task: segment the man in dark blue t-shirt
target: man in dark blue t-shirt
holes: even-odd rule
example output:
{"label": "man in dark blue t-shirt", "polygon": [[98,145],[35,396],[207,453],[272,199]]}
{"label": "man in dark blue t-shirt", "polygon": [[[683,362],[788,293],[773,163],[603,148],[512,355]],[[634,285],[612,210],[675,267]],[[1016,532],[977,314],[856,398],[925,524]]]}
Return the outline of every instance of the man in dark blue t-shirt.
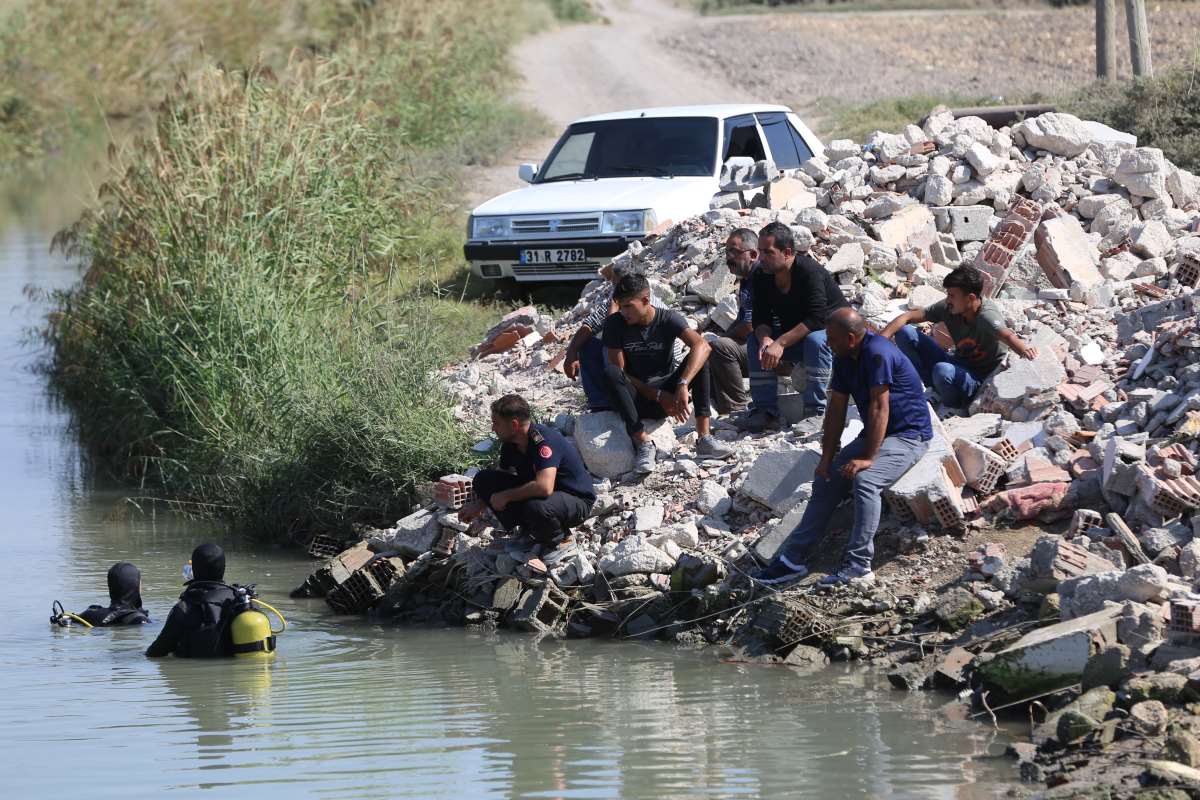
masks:
{"label": "man in dark blue t-shirt", "polygon": [[570,529],[588,517],[595,500],[594,488],[589,475],[575,446],[553,427],[532,423],[530,407],[519,395],[509,394],[491,404],[492,429],[501,442],[500,469],[483,469],[474,476],[473,485],[477,500],[459,510],[459,518],[467,523],[479,516],[485,507],[490,507],[504,527],[510,531],[519,526],[523,534],[543,545],[554,545],[570,539]]}
{"label": "man in dark blue t-shirt", "polygon": [[[763,583],[782,583],[808,574],[807,563],[815,548],[825,537],[833,512],[847,497],[853,497],[854,522],[841,569],[821,580],[822,585],[872,580],[873,539],[881,516],[881,492],[900,478],[925,454],[934,432],[921,380],[909,359],[886,338],[869,332],[862,317],[850,307],[832,312],[827,323],[828,340],[834,356],[829,403],[824,420],[822,454],[813,483],[813,492],[799,524],[780,548],[775,560],[755,577]],[[864,426],[862,434],[838,453],[849,397],[854,399]]]}

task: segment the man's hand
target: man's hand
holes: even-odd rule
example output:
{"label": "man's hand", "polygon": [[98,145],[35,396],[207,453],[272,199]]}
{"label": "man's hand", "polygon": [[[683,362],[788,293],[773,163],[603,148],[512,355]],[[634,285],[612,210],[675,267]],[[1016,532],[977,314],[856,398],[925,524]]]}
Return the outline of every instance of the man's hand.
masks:
{"label": "man's hand", "polygon": [[815,475],[820,477],[826,480],[830,480],[830,471],[832,464],[833,458],[822,456],[815,470]]}
{"label": "man's hand", "polygon": [[1026,347],[1024,353],[1022,354],[1025,359],[1032,360],[1036,359],[1038,354],[1037,348],[1030,346],[1031,347]]}
{"label": "man's hand", "polygon": [[873,463],[873,459],[859,458],[861,459],[852,459],[848,461],[841,467],[840,471],[843,476],[848,479],[853,479],[858,473],[870,468]]}
{"label": "man's hand", "polygon": [[574,381],[578,375],[580,363],[578,355],[569,351],[565,357],[563,364],[563,371],[565,376]]}
{"label": "man's hand", "polygon": [[459,520],[465,523],[469,523],[476,519],[482,514],[484,506],[482,502],[478,501],[474,501],[465,505],[459,509],[458,514]]}
{"label": "man's hand", "polygon": [[784,352],[784,348],[775,340],[766,337],[761,343],[759,353],[760,365],[767,370],[772,370],[776,368],[782,359]]}
{"label": "man's hand", "polygon": [[498,512],[503,512],[510,501],[508,491],[502,491],[492,495],[490,502],[491,506]]}
{"label": "man's hand", "polygon": [[686,422],[689,415],[690,396],[687,385],[680,384],[674,394],[668,395],[664,395],[664,399],[670,398],[669,405],[666,409],[672,416],[680,422]]}

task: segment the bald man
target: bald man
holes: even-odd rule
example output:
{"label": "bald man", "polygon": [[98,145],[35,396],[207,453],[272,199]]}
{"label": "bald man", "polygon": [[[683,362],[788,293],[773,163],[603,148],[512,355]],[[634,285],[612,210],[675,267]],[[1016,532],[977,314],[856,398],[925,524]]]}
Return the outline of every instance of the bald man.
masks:
{"label": "bald man", "polygon": [[[807,563],[825,536],[834,511],[848,496],[853,499],[854,522],[840,570],[821,579],[821,585],[872,581],[873,540],[881,517],[881,492],[896,481],[924,455],[932,438],[932,424],[921,378],[908,358],[887,338],[870,332],[861,316],[850,307],[835,310],[826,321],[827,338],[834,357],[829,401],[824,420],[822,454],[813,483],[813,492],[799,524],[782,545],[775,559],[754,578],[765,584],[778,584],[808,575]],[[862,434],[839,452],[840,439],[845,426],[848,401],[852,396],[865,426]]]}

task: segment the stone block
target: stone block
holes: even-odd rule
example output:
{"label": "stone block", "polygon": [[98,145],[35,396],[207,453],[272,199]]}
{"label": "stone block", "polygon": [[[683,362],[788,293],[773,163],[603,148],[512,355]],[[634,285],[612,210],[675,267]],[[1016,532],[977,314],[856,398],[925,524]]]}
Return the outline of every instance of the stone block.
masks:
{"label": "stone block", "polygon": [[638,533],[642,533],[656,529],[662,526],[665,514],[665,507],[660,504],[649,504],[634,509],[632,520],[633,530]]}
{"label": "stone block", "polygon": [[709,322],[725,332],[737,321],[739,310],[739,304],[736,294],[730,294],[720,301],[709,314]]}
{"label": "stone block", "polygon": [[864,272],[865,255],[861,246],[853,241],[841,246],[827,262],[826,269],[833,274],[838,274],[849,271],[856,275],[860,275]]}
{"label": "stone block", "polygon": [[589,471],[599,478],[614,478],[632,470],[634,462],[634,449],[620,416],[613,411],[584,414],[577,418],[574,434],[575,443]]}
{"label": "stone block", "polygon": [[965,158],[979,177],[989,176],[1004,164],[1004,160],[997,156],[984,144],[980,142],[974,142],[966,149]]}
{"label": "stone block", "polygon": [[422,509],[399,520],[393,529],[393,535],[389,544],[390,548],[407,558],[416,558],[430,550],[436,542],[441,532],[441,527],[435,510]]}
{"label": "stone block", "polygon": [[810,190],[808,186],[799,179],[787,177],[782,177],[766,186],[768,207],[773,210],[797,210],[816,207],[817,203],[816,194]]}
{"label": "stone block", "polygon": [[1011,698],[1024,698],[1079,683],[1090,658],[1102,649],[1116,642],[1116,621],[1122,611],[1118,605],[1095,613],[1034,630],[981,666],[978,672],[987,683],[999,687]]}
{"label": "stone block", "polygon": [[1139,603],[1160,602],[1166,597],[1168,589],[1168,574],[1164,568],[1154,564],[1140,564],[1131,568],[1121,575],[1118,584],[1123,599]]}
{"label": "stone block", "polygon": [[699,493],[696,502],[700,510],[707,515],[721,517],[731,509],[732,502],[726,489],[716,481],[710,480],[704,480],[701,484]]}
{"label": "stone block", "polygon": [[1127,189],[1130,193],[1144,197],[1162,197],[1167,195],[1167,180],[1168,166],[1161,150],[1156,148],[1142,147],[1123,152],[1113,178],[1116,182]]}
{"label": "stone block", "polygon": [[927,178],[924,191],[924,203],[928,206],[947,206],[953,199],[954,184],[949,177],[935,174]]}
{"label": "stone block", "polygon": [[1130,234],[1131,249],[1136,254],[1148,259],[1162,257],[1170,253],[1174,245],[1174,240],[1164,224],[1158,220],[1151,220],[1134,226]]}
{"label": "stone block", "polygon": [[876,239],[900,252],[916,250],[928,253],[932,244],[938,238],[933,215],[925,205],[915,204],[900,209],[888,219],[874,224]]}
{"label": "stone block", "polygon": [[1058,155],[1072,158],[1083,153],[1092,142],[1093,137],[1082,121],[1072,115],[1058,112],[1050,112],[1023,121],[1012,130],[1014,135],[1020,134],[1029,146]]}
{"label": "stone block", "polygon": [[968,241],[983,241],[987,239],[990,231],[990,222],[995,213],[993,207],[981,205],[959,205],[931,209],[939,215],[945,214],[947,218],[947,225],[946,230],[953,235],[954,239],[959,242]]}
{"label": "stone block", "polygon": [[798,503],[786,513],[780,521],[768,527],[759,537],[753,547],[755,554],[764,561],[768,562],[775,557],[779,549],[790,534],[801,522],[807,503]]}
{"label": "stone block", "polygon": [[1037,261],[1053,285],[1059,288],[1071,289],[1073,297],[1083,297],[1086,292],[1104,281],[1097,267],[1098,252],[1075,217],[1064,214],[1042,221],[1035,234]]}
{"label": "stone block", "polygon": [[692,281],[688,287],[689,291],[698,296],[707,303],[715,304],[732,295],[736,296],[738,280],[730,271],[723,261],[718,261],[709,273]]}
{"label": "stone block", "polygon": [[598,563],[600,570],[613,577],[636,574],[670,573],[676,561],[660,549],[651,545],[640,535],[625,536],[609,554],[602,556]]}
{"label": "stone block", "polygon": [[741,493],[783,515],[799,502],[806,500],[811,494],[811,485],[820,456],[820,451],[812,447],[792,450],[773,450],[762,453],[755,461],[741,487]]}
{"label": "stone block", "polygon": [[919,285],[912,289],[907,300],[907,305],[909,309],[914,309],[925,308],[945,299],[945,293],[931,286],[925,285]]}

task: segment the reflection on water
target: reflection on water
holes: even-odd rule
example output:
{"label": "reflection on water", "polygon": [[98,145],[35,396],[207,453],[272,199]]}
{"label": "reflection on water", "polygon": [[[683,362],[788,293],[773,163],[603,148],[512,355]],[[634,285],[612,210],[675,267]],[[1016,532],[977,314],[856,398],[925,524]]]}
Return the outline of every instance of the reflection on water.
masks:
{"label": "reflection on water", "polygon": [[[275,663],[151,661],[141,655],[180,590],[180,567],[197,540],[222,537],[207,525],[129,508],[120,489],[99,485],[84,472],[68,431],[69,417],[45,392],[43,380],[28,369],[32,354],[20,344],[20,331],[37,319],[20,301],[24,284],[64,285],[74,271],[45,255],[44,237],[8,235],[0,241],[0,408],[0,495],[6,525],[0,575],[8,603],[0,661],[0,747],[10,768],[0,771],[0,785],[9,796],[140,796],[252,785],[259,796],[432,797],[992,797],[1013,774],[1007,764],[973,757],[988,750],[989,732],[938,712],[936,697],[895,693],[869,671],[839,667],[805,678],[783,669],[717,663],[713,657],[653,643],[538,642],[524,635],[382,628],[365,622],[332,619],[320,601],[288,600],[286,591],[300,582],[312,564],[298,555],[226,542],[230,581],[252,582],[291,622]],[[52,629],[47,623],[52,599],[74,610],[104,599],[107,566],[124,558],[141,566],[152,626],[89,631]]]}

